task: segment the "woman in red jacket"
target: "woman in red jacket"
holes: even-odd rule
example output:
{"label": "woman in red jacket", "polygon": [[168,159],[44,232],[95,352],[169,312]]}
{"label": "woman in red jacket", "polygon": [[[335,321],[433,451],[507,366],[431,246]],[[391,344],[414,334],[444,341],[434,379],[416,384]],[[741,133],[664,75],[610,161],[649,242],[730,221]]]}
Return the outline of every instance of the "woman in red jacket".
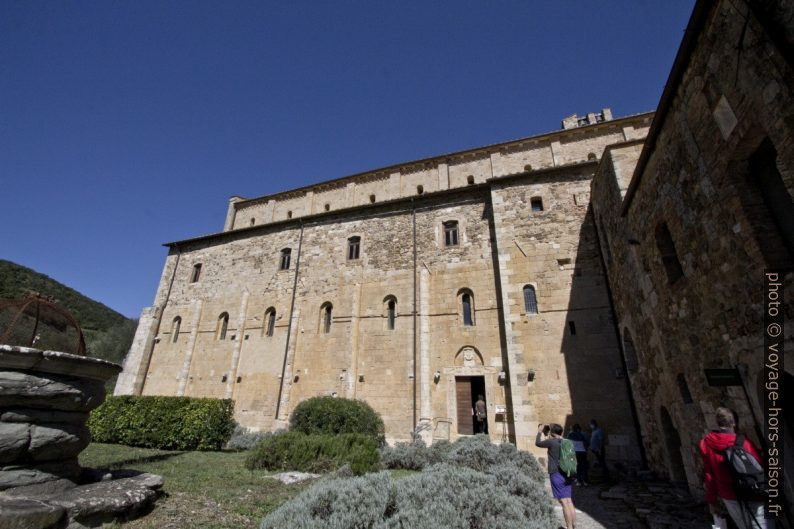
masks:
{"label": "woman in red jacket", "polygon": [[[736,423],[735,416],[732,410],[721,407],[716,410],[717,425],[719,429],[711,432],[700,441],[700,450],[704,467],[706,499],[712,513],[716,514],[716,506],[718,498],[722,499],[730,516],[740,529],[766,529],[766,523],[762,498],[753,498],[749,500],[738,500],[733,485],[733,481],[726,458],[725,450],[733,445],[736,439],[735,427]],[[742,447],[761,463],[758,449],[746,438]]]}

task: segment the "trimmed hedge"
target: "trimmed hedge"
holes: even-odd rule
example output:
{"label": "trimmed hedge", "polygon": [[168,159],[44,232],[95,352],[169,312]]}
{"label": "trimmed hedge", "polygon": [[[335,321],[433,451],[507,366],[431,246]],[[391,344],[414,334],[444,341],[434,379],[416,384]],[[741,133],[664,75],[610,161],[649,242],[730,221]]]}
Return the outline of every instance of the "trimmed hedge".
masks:
{"label": "trimmed hedge", "polygon": [[220,450],[229,439],[235,427],[233,418],[234,402],[229,399],[222,399],[152,396],[109,396],[104,403],[92,412],[88,422],[93,441],[167,450]]}
{"label": "trimmed hedge", "polygon": [[370,405],[363,401],[331,397],[314,397],[300,403],[293,411],[290,417],[290,430],[310,434],[360,434],[368,436],[382,444],[384,438],[384,424],[378,413],[373,410]]}
{"label": "trimmed hedge", "polygon": [[248,455],[245,462],[246,469],[284,470],[314,472],[327,472],[348,465],[354,474],[358,475],[379,469],[379,459],[376,441],[369,436],[358,434],[348,434],[334,435],[320,434],[308,435],[301,432],[289,431],[271,435],[257,445]]}

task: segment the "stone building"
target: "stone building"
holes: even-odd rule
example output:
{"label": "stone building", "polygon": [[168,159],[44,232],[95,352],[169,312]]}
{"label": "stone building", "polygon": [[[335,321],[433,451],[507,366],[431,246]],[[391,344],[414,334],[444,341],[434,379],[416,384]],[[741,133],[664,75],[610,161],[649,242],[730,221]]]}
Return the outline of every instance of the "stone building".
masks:
{"label": "stone building", "polygon": [[407,439],[417,429],[425,438],[451,439],[473,433],[472,402],[482,393],[487,401],[490,435],[494,440],[511,439],[522,448],[532,448],[538,422],[585,423],[595,416],[606,425],[615,455],[638,462],[640,451],[590,209],[589,185],[606,145],[643,139],[653,114],[613,119],[608,109],[579,119],[556,132],[393,166],[259,198],[231,198],[223,232],[168,244],[169,252],[153,307],[145,309],[115,393],[233,397],[239,423],[255,429],[272,429],[282,426],[297,403],[314,395],[333,395],[367,400],[384,418],[388,439]]}
{"label": "stone building", "polygon": [[[701,465],[696,443],[708,429],[715,428],[714,408],[724,404],[738,411],[743,431],[764,448],[772,448],[763,431],[766,403],[764,388],[764,271],[778,270],[783,306],[785,361],[781,364],[780,381],[785,388],[794,385],[792,270],[794,266],[794,84],[794,8],[790,2],[698,2],[646,140],[625,142],[608,147],[592,183],[592,205],[604,254],[630,380],[650,466],[694,487],[701,487]],[[794,407],[789,393],[779,403],[787,430],[777,447],[793,455]],[[740,378],[730,386],[718,386],[706,376],[710,369],[737,369]],[[792,486],[794,457],[785,458],[785,486]],[[791,504],[791,488],[786,491]]]}
{"label": "stone building", "polygon": [[[793,101],[794,9],[786,2],[725,0],[696,5],[657,112],[614,119],[608,109],[582,117],[570,116],[556,132],[411,162],[254,199],[231,198],[223,232],[171,243],[154,305],[145,310],[115,393],[234,397],[238,422],[260,430],[281,427],[298,401],[318,394],[365,399],[385,418],[388,439],[406,439],[416,430],[428,440],[472,434],[472,401],[482,392],[488,404],[490,436],[532,450],[537,423],[562,422],[566,428],[597,417],[605,428],[610,458],[647,465],[697,489],[701,487],[697,441],[712,424],[714,408],[726,404],[738,410],[749,435],[761,443],[764,269],[780,269],[785,305],[786,350],[792,351],[792,257],[794,253]],[[737,368],[742,385],[710,386],[705,369]],[[782,377],[790,384],[793,363],[789,357]],[[792,483],[791,458],[787,459],[784,484]],[[790,426],[784,444],[794,454]]]}

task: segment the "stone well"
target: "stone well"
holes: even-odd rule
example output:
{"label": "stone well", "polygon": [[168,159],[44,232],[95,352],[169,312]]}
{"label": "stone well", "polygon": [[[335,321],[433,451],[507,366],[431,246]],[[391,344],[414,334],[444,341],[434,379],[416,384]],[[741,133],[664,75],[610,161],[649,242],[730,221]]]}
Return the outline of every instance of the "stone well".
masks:
{"label": "stone well", "polygon": [[91,442],[90,433],[86,425],[90,411],[99,406],[105,399],[104,383],[123,369],[119,365],[96,358],[10,345],[0,345],[0,527],[43,529],[97,527],[110,520],[136,517],[146,512],[156,499],[163,482],[160,476],[133,471],[102,471],[80,468],[77,455]]}
{"label": "stone well", "polygon": [[54,351],[46,351],[16,346],[0,345],[0,490],[61,479],[78,481],[81,473],[76,457],[90,443],[90,434],[86,426],[89,412],[100,405],[105,399],[104,383],[122,370],[120,366],[104,360]]}

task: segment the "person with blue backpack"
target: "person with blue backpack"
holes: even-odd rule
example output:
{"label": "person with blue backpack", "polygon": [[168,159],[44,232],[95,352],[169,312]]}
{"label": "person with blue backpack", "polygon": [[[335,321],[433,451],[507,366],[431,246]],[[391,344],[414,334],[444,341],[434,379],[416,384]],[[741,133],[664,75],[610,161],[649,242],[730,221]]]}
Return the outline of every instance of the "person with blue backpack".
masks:
{"label": "person with blue backpack", "polygon": [[575,529],[575,509],[572,499],[572,483],[576,470],[576,455],[572,441],[563,437],[563,427],[558,424],[545,425],[539,424],[535,445],[547,449],[547,465],[553,495],[561,504],[567,529]]}

